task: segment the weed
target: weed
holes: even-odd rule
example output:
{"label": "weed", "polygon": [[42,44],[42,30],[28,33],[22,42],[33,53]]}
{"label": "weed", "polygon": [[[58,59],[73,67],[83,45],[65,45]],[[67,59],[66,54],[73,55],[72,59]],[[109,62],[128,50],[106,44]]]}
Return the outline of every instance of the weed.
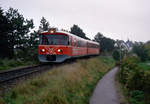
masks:
{"label": "weed", "polygon": [[0,59],[0,70],[6,70],[18,67],[23,66],[32,65],[37,63],[28,61],[26,62],[18,60],[12,59],[11,60],[7,59],[2,59],[4,60]]}
{"label": "weed", "polygon": [[[109,62],[113,61],[108,58],[104,58],[105,60],[105,64],[100,57],[95,57],[97,58],[93,58],[86,60],[79,60],[75,63],[64,65],[60,67],[55,67],[50,71],[42,74],[36,77],[35,79],[29,80],[23,83],[19,84],[16,88],[12,90],[14,94],[7,94],[7,96],[4,96],[3,102],[5,103],[9,103],[11,104],[12,101],[16,103],[23,104],[85,104],[89,103],[89,99],[97,82],[112,66]],[[109,63],[109,65],[107,64],[106,63]]]}

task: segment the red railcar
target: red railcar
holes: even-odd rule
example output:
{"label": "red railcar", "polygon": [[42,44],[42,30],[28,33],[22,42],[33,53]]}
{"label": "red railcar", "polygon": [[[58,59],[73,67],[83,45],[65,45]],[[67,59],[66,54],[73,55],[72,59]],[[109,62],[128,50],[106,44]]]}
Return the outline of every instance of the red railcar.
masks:
{"label": "red railcar", "polygon": [[62,31],[57,31],[54,29],[50,29],[48,32],[44,32],[40,34],[40,43],[38,47],[38,57],[41,62],[62,62],[67,59],[77,57],[79,57],[91,55],[99,55],[100,53],[99,44],[96,42],[84,39],[70,33]]}

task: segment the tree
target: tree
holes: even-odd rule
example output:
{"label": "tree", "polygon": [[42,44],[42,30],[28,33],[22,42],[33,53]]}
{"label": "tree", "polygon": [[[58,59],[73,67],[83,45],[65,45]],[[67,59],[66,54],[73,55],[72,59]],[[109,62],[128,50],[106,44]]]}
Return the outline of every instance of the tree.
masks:
{"label": "tree", "polygon": [[73,27],[71,27],[71,29],[70,33],[71,33],[85,39],[90,39],[86,37],[86,35],[81,28],[77,25],[73,25]]}
{"label": "tree", "polygon": [[30,33],[29,46],[32,47],[37,47],[39,40],[39,32],[37,31],[32,31],[34,32]]}
{"label": "tree", "polygon": [[142,61],[146,61],[148,57],[148,52],[145,48],[143,43],[141,42],[136,42],[133,47],[132,51],[134,51],[132,52],[138,55],[136,56],[139,56],[141,60]]}
{"label": "tree", "polygon": [[95,36],[94,39],[95,41],[100,43],[104,37],[102,33],[98,32]]}
{"label": "tree", "polygon": [[39,31],[48,31],[49,27],[50,29],[49,23],[43,16],[40,22]]}
{"label": "tree", "polygon": [[144,46],[148,53],[148,56],[150,60],[150,41],[148,41]]}
{"label": "tree", "polygon": [[115,50],[112,55],[115,60],[118,61],[120,60],[120,54],[118,50]]}
{"label": "tree", "polygon": [[101,52],[106,52],[104,51],[111,52],[114,50],[114,46],[115,42],[113,39],[108,38],[104,36],[103,37],[103,33],[102,35],[99,31],[95,36],[94,39],[94,41],[98,42],[100,44],[100,48]]}
{"label": "tree", "polygon": [[11,57],[11,55],[12,57],[11,52],[9,48],[10,45],[8,39],[8,33],[9,25],[11,24],[9,24],[7,19],[3,12],[3,11],[0,7],[0,51],[1,49],[0,53],[0,57],[2,58],[7,57]]}
{"label": "tree", "polygon": [[40,32],[45,31],[46,31],[50,28],[49,23],[43,16],[42,19],[41,18],[39,29],[36,31],[32,31],[34,32],[30,33],[28,40],[28,46],[25,51],[27,53],[22,55],[25,55],[23,56],[27,58],[24,60],[32,60],[37,61],[38,60],[37,57],[38,53],[37,52],[39,40],[39,36]]}
{"label": "tree", "polygon": [[18,48],[23,50],[27,47],[25,47],[27,44],[28,36],[29,38],[28,33],[31,31],[29,30],[34,28],[33,21],[32,19],[28,20],[27,19],[25,20],[23,16],[23,15],[20,14],[17,9],[9,8],[10,9],[6,12],[6,16],[8,20],[8,21],[10,24],[10,28],[8,32],[9,32],[9,36],[8,41],[9,41],[11,45],[10,46],[11,52],[12,50],[12,54],[13,56],[14,48]]}
{"label": "tree", "polygon": [[41,18],[39,29],[36,31],[31,32],[28,38],[27,44],[25,45],[27,45],[25,50],[23,51],[27,54],[25,54],[21,52],[20,52],[19,56],[20,55],[21,58],[23,55],[24,60],[31,60],[29,61],[33,60],[38,62],[38,58],[37,57],[38,53],[37,52],[39,40],[39,36],[40,32],[45,31],[47,31],[48,30],[50,26],[49,27],[49,23],[43,16],[42,19]]}

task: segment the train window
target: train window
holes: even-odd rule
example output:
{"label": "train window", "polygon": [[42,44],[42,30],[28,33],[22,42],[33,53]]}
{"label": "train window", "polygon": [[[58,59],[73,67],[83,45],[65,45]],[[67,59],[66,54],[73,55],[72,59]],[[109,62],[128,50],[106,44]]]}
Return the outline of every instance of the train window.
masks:
{"label": "train window", "polygon": [[95,44],[91,43],[88,43],[88,47],[91,48],[98,48],[99,46]]}
{"label": "train window", "polygon": [[40,35],[40,44],[48,45],[48,40],[44,35]]}
{"label": "train window", "polygon": [[79,40],[77,40],[77,41],[76,44],[77,42],[77,47],[79,47]]}
{"label": "train window", "polygon": [[83,42],[83,47],[86,47],[86,42]]}
{"label": "train window", "polygon": [[80,41],[80,47],[84,47],[84,41]]}
{"label": "train window", "polygon": [[78,47],[86,47],[86,42],[78,40],[80,41],[76,42],[78,43]]}
{"label": "train window", "polygon": [[40,41],[41,39],[40,44],[47,45],[68,45],[68,37],[65,35],[57,35],[53,34],[55,35],[42,35],[42,37],[40,37]]}
{"label": "train window", "polygon": [[78,47],[82,46],[80,45],[80,41],[78,39]]}
{"label": "train window", "polygon": [[73,46],[72,45],[72,37],[69,37],[69,45]]}
{"label": "train window", "polygon": [[74,38],[74,46],[76,46],[76,40]]}

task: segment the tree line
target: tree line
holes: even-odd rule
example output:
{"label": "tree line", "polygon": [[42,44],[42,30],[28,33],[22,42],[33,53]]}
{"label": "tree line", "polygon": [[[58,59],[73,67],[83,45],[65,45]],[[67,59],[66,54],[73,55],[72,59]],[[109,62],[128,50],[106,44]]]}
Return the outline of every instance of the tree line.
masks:
{"label": "tree line", "polygon": [[42,31],[47,31],[50,26],[49,27],[49,23],[43,16],[40,22],[40,25],[38,30],[34,30],[33,31],[34,27],[33,19],[25,19],[22,14],[19,13],[17,9],[9,8],[5,13],[4,11],[1,7],[0,10],[0,47],[0,58],[18,58],[24,60],[28,60],[28,58],[33,57],[31,58],[36,58],[37,56],[37,49],[39,34]]}
{"label": "tree line", "polygon": [[[33,19],[25,19],[23,15],[19,13],[17,9],[10,8],[6,11],[4,13],[4,11],[1,7],[0,10],[0,51],[0,58],[15,58],[23,60],[32,60],[30,59],[36,60],[37,58],[37,49],[39,38],[39,33],[43,31],[45,31],[54,26],[50,26],[50,24],[43,16],[40,21],[40,25],[38,29],[36,30],[34,30],[34,26]],[[119,51],[120,47],[119,45],[127,42],[126,42],[122,40],[115,40],[107,37],[102,34],[103,33],[98,32],[94,37],[93,41],[95,41],[99,43],[100,44],[100,48],[101,54],[105,54],[112,55],[114,52],[115,54],[114,55],[119,57]],[[70,31],[69,32],[83,38],[90,40],[86,35],[86,34],[78,25],[74,24],[70,29]],[[143,44],[142,43],[136,42],[134,45],[134,52],[138,54],[139,55],[141,55],[141,52],[144,54],[149,51],[141,51],[144,48],[138,46]],[[128,45],[127,44],[123,47],[122,48],[124,53],[130,49],[128,49]],[[132,41],[127,41],[130,43],[134,44],[133,43]],[[144,56],[142,57],[146,57],[148,54],[148,53]],[[149,45],[145,46],[149,48]],[[142,48],[141,50],[139,49]],[[137,49],[136,47],[137,45]]]}
{"label": "tree line", "polygon": [[[46,31],[51,27],[48,21],[43,17],[42,18],[40,22],[40,26],[39,26],[38,30],[34,30],[33,31],[34,27],[33,19],[25,19],[23,15],[19,13],[17,9],[9,8],[5,13],[4,11],[1,7],[0,10],[0,40],[1,38],[0,45],[0,58],[12,58],[19,57],[23,59],[31,56],[32,58],[33,56],[38,51],[33,51],[37,49],[39,33],[42,31]],[[79,26],[74,24],[70,29],[70,33],[71,33],[83,38],[88,39],[90,40]],[[112,47],[111,43],[114,43],[114,41],[109,41],[112,39],[107,39],[106,38],[102,39],[102,41],[106,41],[110,42],[111,47],[110,49],[109,45],[107,50],[110,51]],[[106,49],[105,45],[106,45],[105,43],[101,42],[102,45],[101,46],[102,51]],[[98,33],[95,37],[95,41],[99,41],[97,37],[101,33]]]}

